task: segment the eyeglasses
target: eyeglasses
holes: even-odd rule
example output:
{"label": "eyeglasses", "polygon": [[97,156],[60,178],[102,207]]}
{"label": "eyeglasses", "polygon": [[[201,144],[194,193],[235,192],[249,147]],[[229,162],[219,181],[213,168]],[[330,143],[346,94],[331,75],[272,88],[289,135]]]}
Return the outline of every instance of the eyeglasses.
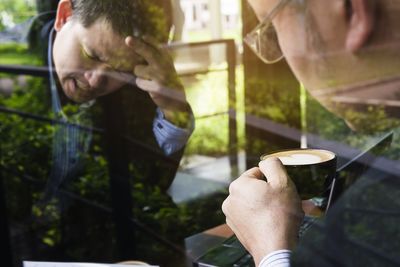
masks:
{"label": "eyeglasses", "polygon": [[279,61],[283,58],[283,54],[280,47],[276,31],[272,23],[272,20],[278,13],[290,0],[281,0],[272,10],[264,20],[252,31],[244,38],[245,43],[254,51],[257,56],[267,64],[271,64]]}

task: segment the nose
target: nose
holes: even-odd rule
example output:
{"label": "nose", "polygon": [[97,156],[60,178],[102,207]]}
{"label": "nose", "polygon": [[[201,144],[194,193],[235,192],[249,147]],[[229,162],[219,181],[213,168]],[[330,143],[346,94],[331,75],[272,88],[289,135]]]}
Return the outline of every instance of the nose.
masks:
{"label": "nose", "polygon": [[102,67],[98,67],[98,68],[90,70],[85,71],[84,76],[91,88],[95,88],[104,87],[106,83],[107,80],[106,75],[106,68]]}

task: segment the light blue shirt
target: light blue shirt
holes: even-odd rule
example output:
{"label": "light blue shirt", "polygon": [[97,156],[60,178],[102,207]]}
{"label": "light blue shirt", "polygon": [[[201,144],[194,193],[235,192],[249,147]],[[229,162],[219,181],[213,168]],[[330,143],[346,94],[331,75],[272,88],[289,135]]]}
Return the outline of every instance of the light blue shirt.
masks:
{"label": "light blue shirt", "polygon": [[166,120],[164,115],[162,111],[157,107],[157,112],[153,122],[153,132],[155,136],[157,142],[160,147],[166,155],[170,155],[184,147],[192,133],[194,129],[194,120],[193,115],[191,115],[189,128],[187,129],[180,128],[174,125],[170,122]]}

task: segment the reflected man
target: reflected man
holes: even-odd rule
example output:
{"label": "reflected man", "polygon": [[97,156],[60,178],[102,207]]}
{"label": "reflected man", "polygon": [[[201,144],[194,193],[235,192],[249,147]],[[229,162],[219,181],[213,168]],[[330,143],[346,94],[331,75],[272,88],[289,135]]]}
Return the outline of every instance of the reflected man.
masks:
{"label": "reflected man", "polygon": [[[184,147],[193,130],[193,118],[191,109],[186,99],[184,89],[178,78],[172,60],[166,48],[159,44],[168,40],[168,32],[162,10],[153,8],[153,1],[105,1],[61,0],[55,13],[46,13],[41,15],[48,20],[41,30],[42,37],[48,38],[47,58],[50,71],[51,97],[53,110],[59,120],[84,126],[100,126],[106,129],[106,141],[110,161],[128,157],[144,162],[148,159],[147,165],[152,165],[155,169],[146,171],[153,183],[159,183],[164,191],[171,182],[178,164],[168,166],[169,170],[162,170],[156,162],[164,160],[158,154],[171,157],[178,163]],[[61,127],[56,132],[53,155],[54,162],[48,190],[53,193],[64,180],[79,173],[81,166],[81,156],[87,152],[91,139],[91,134],[85,133],[77,134],[76,127]],[[125,141],[117,141],[122,136],[128,137],[131,144],[127,145]],[[98,105],[101,109],[101,116],[92,112]],[[163,180],[161,176],[170,176]],[[52,73],[53,67],[56,75]]]}

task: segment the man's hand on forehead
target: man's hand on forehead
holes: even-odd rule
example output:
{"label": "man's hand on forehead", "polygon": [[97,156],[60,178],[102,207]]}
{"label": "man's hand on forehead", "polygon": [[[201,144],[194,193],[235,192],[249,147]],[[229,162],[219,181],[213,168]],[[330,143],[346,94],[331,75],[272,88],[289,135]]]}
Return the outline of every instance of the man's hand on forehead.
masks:
{"label": "man's hand on forehead", "polygon": [[[136,82],[137,86],[148,93],[154,102],[163,112],[168,120],[177,125],[186,125],[189,119],[188,109],[188,105],[183,87],[176,72],[173,60],[167,48],[160,45],[153,37],[145,36],[139,38],[128,36],[125,40],[126,45],[131,48],[134,52],[145,60],[144,64],[135,65],[133,72],[137,77]],[[184,118],[182,123],[180,118]]]}

